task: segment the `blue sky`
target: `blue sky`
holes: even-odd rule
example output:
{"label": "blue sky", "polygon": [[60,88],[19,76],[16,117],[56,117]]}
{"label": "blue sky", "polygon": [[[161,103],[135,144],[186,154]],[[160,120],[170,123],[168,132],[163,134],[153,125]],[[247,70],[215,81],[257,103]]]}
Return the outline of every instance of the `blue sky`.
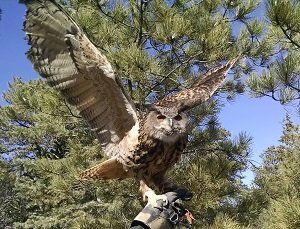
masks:
{"label": "blue sky", "polygon": [[[268,147],[272,145],[277,145],[282,132],[282,122],[286,114],[286,108],[293,116],[293,110],[282,106],[278,103],[268,98],[262,98],[260,99],[250,98],[248,94],[238,97],[234,102],[226,103],[220,115],[220,121],[223,127],[227,129],[232,133],[232,137],[237,136],[240,132],[244,132],[253,137],[252,152],[252,161],[261,162],[259,155]],[[0,89],[1,94],[8,89],[8,82],[12,82],[14,77],[19,76],[24,80],[37,79],[38,75],[32,68],[31,64],[27,59],[25,54],[29,47],[24,39],[24,33],[22,27],[25,11],[25,7],[17,2],[17,0],[0,0],[0,7],[3,12],[2,19],[0,22],[0,42],[1,46],[0,59],[0,80],[1,78]],[[249,171],[245,173],[246,178],[244,180],[248,185],[253,177],[252,173]],[[4,101],[1,95],[0,100],[0,105],[4,105]]]}

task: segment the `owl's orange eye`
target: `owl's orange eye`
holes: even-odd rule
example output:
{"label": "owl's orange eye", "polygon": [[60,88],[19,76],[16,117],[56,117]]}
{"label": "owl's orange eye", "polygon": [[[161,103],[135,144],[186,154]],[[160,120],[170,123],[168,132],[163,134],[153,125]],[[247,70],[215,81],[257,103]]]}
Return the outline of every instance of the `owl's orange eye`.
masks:
{"label": "owl's orange eye", "polygon": [[181,115],[178,115],[174,117],[174,120],[179,121],[183,118],[182,117]]}
{"label": "owl's orange eye", "polygon": [[162,120],[166,118],[167,117],[163,115],[159,115],[158,114],[157,119]]}

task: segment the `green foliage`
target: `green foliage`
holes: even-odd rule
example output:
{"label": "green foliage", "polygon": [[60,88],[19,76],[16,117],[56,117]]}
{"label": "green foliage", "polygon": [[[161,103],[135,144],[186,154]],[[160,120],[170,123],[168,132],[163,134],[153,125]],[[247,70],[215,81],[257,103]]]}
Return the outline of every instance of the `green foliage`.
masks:
{"label": "green foliage", "polygon": [[[103,156],[98,144],[81,118],[77,116],[57,93],[39,80],[25,83],[17,79],[10,86],[8,91],[4,95],[9,105],[0,108],[2,128],[0,133],[1,140],[3,172],[0,177],[3,184],[2,189],[5,200],[1,206],[5,222],[8,226],[13,225],[17,228],[121,228],[128,227],[131,221],[142,207],[141,196],[138,192],[137,185],[134,180],[121,181],[107,181],[87,183],[78,181],[76,178],[80,171],[98,162]],[[190,204],[190,208],[197,216],[206,220],[208,225],[213,222],[217,212],[222,211],[221,203],[230,205],[230,198],[233,198],[240,187],[240,172],[246,168],[248,153],[248,138],[243,135],[235,141],[231,141],[228,132],[219,128],[214,118],[217,108],[209,115],[206,105],[195,110],[195,114],[208,114],[203,120],[206,124],[202,127],[196,121],[192,127],[194,131],[193,138],[181,163],[170,175],[171,179],[190,188],[195,192],[194,202]],[[13,205],[14,211],[10,210]]]}
{"label": "green foliage", "polygon": [[71,138],[73,142],[80,142],[85,145],[90,143],[91,135],[86,124],[72,112],[58,93],[52,90],[41,81],[32,82],[28,84],[24,84],[20,79],[15,79],[14,83],[10,85],[8,93],[3,95],[8,105],[0,109],[1,121],[0,137],[2,140],[1,153],[7,154],[8,157],[11,152],[15,157],[22,158],[39,158],[43,157],[62,158],[65,156],[68,146],[68,142]]}
{"label": "green foliage", "polygon": [[[5,200],[1,205],[5,225],[13,225],[17,228],[97,228],[99,225],[104,228],[116,228],[121,225],[128,224],[137,212],[136,208],[141,206],[135,197],[137,190],[133,189],[131,182],[110,182],[100,185],[79,182],[76,178],[80,171],[102,158],[101,150],[98,143],[82,119],[73,113],[58,93],[39,80],[25,83],[17,79],[10,86],[9,91],[3,95],[8,103],[8,105],[0,109],[2,126],[0,131],[2,155],[1,166],[1,191]],[[110,220],[115,214],[124,216],[118,220]]]}
{"label": "green foliage", "polygon": [[[189,204],[189,208],[197,218],[207,223],[203,223],[201,224],[207,226],[213,222],[215,217],[222,212],[229,213],[228,210],[232,204],[232,200],[239,194],[241,187],[241,172],[246,169],[249,143],[250,139],[242,134],[236,141],[230,140],[228,132],[222,129],[213,130],[209,129],[201,131],[200,129],[199,133],[203,138],[197,136],[194,141],[191,142],[181,162],[171,175],[172,179],[180,182],[186,187],[190,188],[194,192],[193,200]],[[215,143],[210,143],[204,136],[211,135],[213,131],[216,131],[214,138]],[[200,226],[200,222],[196,222],[196,226]]]}
{"label": "green foliage", "polygon": [[211,229],[246,229],[246,227],[240,226],[234,219],[229,217],[229,216],[222,214],[218,214],[220,215],[217,215],[213,225],[208,228]]}
{"label": "green foliage", "polygon": [[15,189],[16,175],[12,170],[10,164],[5,161],[0,160],[0,165],[0,219],[0,224],[3,228],[11,226],[15,222],[24,220],[27,216],[25,207],[23,205],[23,200],[18,194],[17,190]]}
{"label": "green foliage", "polygon": [[[284,213],[285,206],[278,204],[287,199],[296,204],[295,194],[277,200],[273,203],[269,195],[280,198],[289,187],[297,187],[289,185],[294,174],[286,175],[284,191],[280,191],[278,179],[284,167],[278,172],[274,163],[278,160],[277,148],[270,149],[270,162],[266,161],[266,171],[262,168],[257,177],[258,189],[246,189],[241,182],[241,172],[247,168],[250,138],[243,134],[233,140],[228,132],[219,126],[217,116],[222,104],[222,96],[231,99],[243,91],[242,75],[253,72],[253,64],[270,62],[275,51],[290,51],[298,41],[297,32],[292,34],[292,40],[286,37],[280,26],[272,21],[269,29],[265,28],[268,23],[252,17],[253,11],[259,5],[259,1],[193,1],[187,0],[165,1],[123,1],[61,0],[61,2],[72,15],[88,36],[107,57],[114,67],[137,105],[152,102],[156,99],[190,86],[204,72],[218,63],[241,54],[244,58],[232,71],[232,76],[211,100],[190,112],[190,143],[181,161],[170,174],[171,179],[191,189],[195,196],[188,206],[197,218],[196,228],[245,228],[241,225],[260,225],[265,217],[280,212]],[[8,227],[19,228],[126,228],[144,205],[134,180],[116,181],[79,182],[76,178],[78,173],[104,159],[99,144],[77,112],[67,105],[60,95],[38,80],[25,83],[16,78],[8,90],[3,96],[8,105],[0,108],[0,150],[2,157],[0,165],[1,202],[0,207],[0,223]],[[271,93],[274,88],[276,93],[284,82],[294,87],[299,81],[298,52],[289,52],[286,58],[273,63],[260,79],[253,75],[249,81],[254,81],[253,89],[258,95]],[[290,221],[297,225],[297,206],[294,206],[294,213],[281,214],[282,224]],[[293,92],[284,91],[285,101],[296,99],[295,89],[289,86]],[[275,1],[269,1],[268,15],[271,20],[275,10]],[[282,18],[280,22],[285,31],[289,29]],[[268,170],[274,171],[273,177],[268,174]],[[295,21],[287,23],[299,23]]]}
{"label": "green foliage", "polygon": [[255,96],[271,96],[275,100],[279,101],[283,104],[299,99],[299,90],[298,86],[299,82],[299,59],[299,53],[295,52],[289,52],[288,56],[283,60],[279,60],[275,62],[271,65],[268,71],[263,71],[261,75],[253,74],[248,78],[249,85]]}
{"label": "green foliage", "polygon": [[285,196],[277,200],[274,200],[270,201],[270,206],[264,211],[263,212],[261,217],[262,227],[267,229],[271,228],[286,229],[296,229],[300,227],[300,201],[299,196],[289,197],[290,196]]}
{"label": "green foliage", "polygon": [[269,0],[267,3],[267,12],[266,14],[270,22],[268,30],[265,37],[263,39],[272,50],[273,54],[263,59],[260,64],[261,66],[268,65],[268,69],[266,70],[259,71],[250,77],[247,82],[254,96],[267,96],[283,104],[286,104],[290,102],[298,102],[300,98],[300,90],[299,86],[300,78],[299,74],[300,64],[299,59],[300,37],[300,5],[298,1],[288,0],[281,1],[273,0]]}
{"label": "green foliage", "polygon": [[[191,85],[193,77],[200,74],[221,60],[228,59],[242,53],[257,58],[264,52],[265,57],[272,51],[252,39],[263,34],[264,23],[254,20],[249,16],[258,5],[258,1],[177,1],[158,1],[154,0],[137,2],[133,1],[63,1],[66,6],[72,6],[75,10],[70,10],[77,21],[93,41],[111,61],[122,78],[131,95],[137,103],[151,102],[156,98]],[[236,77],[230,82],[233,86],[226,89],[233,94],[241,93],[242,89],[239,79],[244,69],[236,67]],[[235,36],[237,24],[239,28],[243,28],[248,32],[243,36]]]}
{"label": "green foliage", "polygon": [[284,124],[284,130],[280,145],[276,147],[270,147],[263,155],[264,162],[262,166],[256,169],[255,186],[244,195],[242,197],[239,205],[240,213],[242,208],[246,210],[244,214],[240,214],[241,219],[240,220],[247,224],[251,224],[255,228],[290,228],[299,228],[300,224],[300,185],[299,181],[300,175],[300,156],[299,152],[300,146],[300,133],[299,125],[293,124],[289,118],[287,117]]}

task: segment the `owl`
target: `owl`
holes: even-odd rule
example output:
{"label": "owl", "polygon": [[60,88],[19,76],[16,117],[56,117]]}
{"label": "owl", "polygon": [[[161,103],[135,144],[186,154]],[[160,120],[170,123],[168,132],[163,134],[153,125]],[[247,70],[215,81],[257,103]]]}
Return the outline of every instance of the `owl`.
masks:
{"label": "owl", "polygon": [[189,88],[165,97],[149,106],[147,113],[142,115],[137,110],[133,102],[124,89],[120,80],[105,56],[97,49],[71,17],[53,0],[26,0],[27,11],[24,29],[28,42],[31,47],[27,54],[35,69],[46,81],[50,86],[60,91],[68,103],[76,107],[81,115],[88,123],[100,142],[102,147],[109,159],[79,174],[79,179],[118,179],[135,178],[139,183],[143,198],[156,198],[155,190],[162,193],[176,189],[178,186],[167,179],[165,173],[178,161],[188,142],[187,126],[188,122],[187,111],[209,99],[225,79],[227,73],[238,58],[233,59],[222,65],[209,71]]}

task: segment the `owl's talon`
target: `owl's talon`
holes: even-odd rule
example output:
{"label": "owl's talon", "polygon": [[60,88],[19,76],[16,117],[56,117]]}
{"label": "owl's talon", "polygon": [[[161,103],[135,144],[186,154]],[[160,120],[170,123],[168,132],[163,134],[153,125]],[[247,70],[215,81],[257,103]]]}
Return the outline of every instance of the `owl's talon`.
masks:
{"label": "owl's talon", "polygon": [[150,196],[156,195],[154,191],[153,190],[149,190],[143,193],[143,201],[145,202],[150,201],[148,200],[152,197]]}
{"label": "owl's talon", "polygon": [[147,202],[153,206],[157,206],[158,205],[158,201],[162,201],[163,206],[167,205],[168,202],[167,197],[166,195],[156,195],[154,191],[152,190],[148,190],[150,191],[146,191],[143,196],[143,201],[149,201]]}

